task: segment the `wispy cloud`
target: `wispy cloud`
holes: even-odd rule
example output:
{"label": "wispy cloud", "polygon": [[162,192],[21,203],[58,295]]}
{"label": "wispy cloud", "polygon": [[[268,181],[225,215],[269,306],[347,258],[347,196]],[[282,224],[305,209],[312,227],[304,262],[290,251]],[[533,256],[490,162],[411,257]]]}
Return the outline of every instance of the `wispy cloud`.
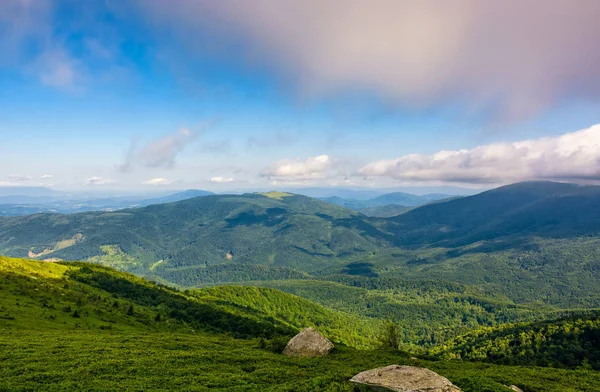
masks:
{"label": "wispy cloud", "polygon": [[98,176],[93,176],[88,178],[84,181],[85,186],[86,185],[94,185],[98,186],[111,184],[116,182],[116,180],[111,179]]}
{"label": "wispy cloud", "polygon": [[382,176],[404,181],[466,183],[474,184],[483,183],[503,183],[527,180],[553,179],[562,180],[600,180],[600,124],[587,129],[552,137],[508,143],[500,143],[484,145],[471,149],[441,151],[433,155],[415,154],[406,155],[395,159],[374,162],[360,169],[358,173],[364,176]]}
{"label": "wispy cloud", "polygon": [[230,183],[235,181],[234,178],[218,176],[214,176],[216,177],[212,177],[209,181],[213,183]]}
{"label": "wispy cloud", "polygon": [[61,39],[55,35],[52,24],[54,1],[3,0],[0,4],[0,23],[3,27],[2,35],[0,35],[0,49],[3,54],[0,65],[4,65],[16,67],[23,72],[37,77],[41,83],[53,87],[70,90],[76,88],[76,84],[81,81],[81,72],[78,61],[67,49]]}
{"label": "wispy cloud", "polygon": [[32,177],[30,176],[18,174],[13,174],[8,176],[11,180],[16,181],[28,181],[32,180]]}
{"label": "wispy cloud", "polygon": [[195,132],[185,128],[181,128],[176,132],[151,141],[141,147],[138,147],[139,143],[137,139],[132,141],[126,155],[125,160],[122,164],[118,166],[119,170],[123,172],[131,171],[133,167],[137,164],[147,168],[165,168],[169,169],[174,167],[177,156],[196,140],[200,132]]}
{"label": "wispy cloud", "polygon": [[169,180],[164,178],[154,178],[143,182],[142,184],[145,185],[159,186],[164,185],[168,185],[172,183],[173,182]]}
{"label": "wispy cloud", "polygon": [[55,176],[51,174],[43,174],[45,175],[41,175],[40,178],[41,179],[51,179]]}

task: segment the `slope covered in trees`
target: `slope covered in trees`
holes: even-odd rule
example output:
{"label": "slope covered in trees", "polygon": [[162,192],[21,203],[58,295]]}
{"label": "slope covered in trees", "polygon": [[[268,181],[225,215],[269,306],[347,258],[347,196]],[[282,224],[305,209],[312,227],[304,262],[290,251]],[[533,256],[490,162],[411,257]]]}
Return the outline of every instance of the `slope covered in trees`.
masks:
{"label": "slope covered in trees", "polygon": [[370,218],[350,210],[307,197],[278,192],[263,194],[229,195],[212,195],[171,203],[107,213],[94,212],[70,215],[42,214],[23,217],[0,217],[0,254],[41,259],[84,260],[111,266],[166,283],[190,287],[226,282],[312,279],[329,280],[331,276],[341,275],[419,281],[427,280],[474,285],[506,297],[517,304],[537,303],[561,308],[600,307],[600,255],[599,251],[600,187],[544,182],[514,184],[464,198],[422,206],[393,218]]}
{"label": "slope covered in trees", "polygon": [[435,348],[430,351],[445,358],[457,358],[469,360],[486,361],[500,364],[561,367],[581,367],[600,370],[600,317],[598,312],[586,312],[572,315],[558,320],[516,324],[507,324],[496,327],[479,329],[445,343],[441,346]]}

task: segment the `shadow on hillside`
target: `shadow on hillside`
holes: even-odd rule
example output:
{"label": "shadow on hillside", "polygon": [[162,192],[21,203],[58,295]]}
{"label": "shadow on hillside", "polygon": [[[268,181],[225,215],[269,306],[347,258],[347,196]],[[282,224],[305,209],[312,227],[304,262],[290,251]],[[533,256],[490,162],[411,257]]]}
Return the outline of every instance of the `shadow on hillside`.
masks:
{"label": "shadow on hillside", "polygon": [[[166,313],[169,317],[185,323],[192,327],[222,333],[229,333],[236,337],[242,338],[261,337],[271,337],[277,335],[290,335],[295,332],[286,327],[274,325],[273,320],[265,321],[254,320],[218,309],[208,304],[197,302],[172,289],[142,281],[139,283],[131,281],[101,266],[92,266],[82,263],[80,269],[68,271],[68,276],[75,280],[92,286],[113,294],[117,298],[125,298],[141,306],[149,307]],[[249,309],[243,308],[245,312],[251,313]]]}
{"label": "shadow on hillside", "polygon": [[275,226],[285,221],[287,210],[282,208],[267,208],[264,213],[258,214],[254,211],[241,212],[236,217],[225,219],[228,224],[228,227],[260,225],[271,227]]}

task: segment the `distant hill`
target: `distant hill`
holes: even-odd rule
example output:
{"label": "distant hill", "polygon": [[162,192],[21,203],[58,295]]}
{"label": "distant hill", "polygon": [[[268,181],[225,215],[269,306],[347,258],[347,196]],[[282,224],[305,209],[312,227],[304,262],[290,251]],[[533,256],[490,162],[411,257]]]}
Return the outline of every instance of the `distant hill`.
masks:
{"label": "distant hill", "polygon": [[93,212],[69,215],[45,214],[21,217],[0,217],[0,251],[10,256],[75,260],[93,259],[137,273],[170,274],[173,269],[196,269],[218,264],[240,265],[262,264],[275,268],[285,267],[308,271],[316,271],[327,266],[360,257],[390,244],[391,235],[380,230],[365,217],[346,209],[304,196],[285,194],[210,195],[177,202],[111,212]]}
{"label": "distant hill", "polygon": [[39,197],[53,196],[59,193],[52,189],[45,187],[8,186],[0,186],[0,198],[4,197],[13,196]]}
{"label": "distant hill", "polygon": [[420,245],[459,246],[484,240],[495,240],[505,237],[516,237],[535,236],[555,238],[565,238],[584,235],[600,235],[600,186],[584,186],[573,184],[549,182],[525,182],[502,187],[475,195],[445,202],[426,205],[391,219],[388,229],[396,234],[403,245]]}
{"label": "distant hill", "polygon": [[[189,190],[159,197],[151,198],[136,196],[108,197],[91,197],[80,199],[64,198],[64,194],[59,200],[50,200],[46,197],[16,196],[12,196],[0,197],[0,216],[16,216],[41,213],[64,213],[68,214],[93,211],[113,211],[128,208],[148,206],[154,204],[159,204],[179,201],[191,198],[214,194],[211,192],[200,190]],[[1,203],[4,199],[5,203]]]}
{"label": "distant hill", "polygon": [[399,215],[408,211],[412,209],[412,207],[402,206],[403,205],[390,204],[392,205],[387,205],[371,207],[359,208],[357,211],[365,215],[372,217],[387,218]]}
{"label": "distant hill", "polygon": [[109,212],[92,212],[68,215],[45,214],[17,217],[0,217],[0,254],[39,259],[85,260],[99,263],[170,283],[192,286],[208,283],[297,279],[322,279],[339,274],[373,278],[377,277],[410,280],[430,280],[478,285],[488,290],[505,295],[517,304],[537,302],[550,306],[581,307],[600,306],[600,187],[546,182],[534,182],[510,185],[467,197],[433,202],[390,218],[375,218],[313,198],[281,192],[237,195],[208,195],[176,202]]}
{"label": "distant hill", "polygon": [[320,198],[320,200],[360,212],[368,216],[379,217],[391,217],[407,211],[412,208],[434,202],[441,201],[445,199],[453,198],[453,196],[442,194],[430,194],[421,196],[400,192],[393,192],[384,194],[376,197],[362,200],[345,198],[334,196]]}
{"label": "distant hill", "polygon": [[420,196],[397,192],[377,196],[377,197],[364,200],[345,198],[335,196],[320,198],[321,200],[347,208],[356,210],[364,208],[385,206],[386,205],[416,206],[425,204],[431,200]]}
{"label": "distant hill", "polygon": [[193,189],[188,190],[161,197],[147,199],[141,200],[138,204],[141,206],[145,206],[154,204],[158,204],[174,202],[193,198],[198,197],[210,195],[214,195],[215,193],[208,191]]}

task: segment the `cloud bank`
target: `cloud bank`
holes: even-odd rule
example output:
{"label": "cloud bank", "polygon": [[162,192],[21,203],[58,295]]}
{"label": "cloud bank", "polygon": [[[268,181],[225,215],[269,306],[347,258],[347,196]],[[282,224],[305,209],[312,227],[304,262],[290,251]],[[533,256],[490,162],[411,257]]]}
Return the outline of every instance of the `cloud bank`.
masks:
{"label": "cloud bank", "polygon": [[358,175],[387,177],[402,181],[468,183],[472,184],[485,183],[496,184],[530,180],[600,180],[600,123],[589,128],[555,137],[551,137],[508,143],[499,143],[480,146],[475,148],[451,151],[441,151],[432,155],[412,154],[389,160],[382,160],[369,164],[358,171]]}
{"label": "cloud bank", "polygon": [[[159,0],[139,0],[138,5],[156,26],[173,29],[190,53],[203,53],[208,48],[227,57],[237,56],[252,66],[272,70],[304,94],[328,95],[348,91],[370,91],[405,107],[428,107],[441,103],[461,103],[470,111],[493,111],[507,119],[519,119],[536,113],[566,99],[600,99],[600,22],[600,2],[596,0],[579,0],[575,3],[564,0],[529,0],[525,2],[486,0],[378,0],[306,0],[300,1],[258,0],[254,1],[232,0],[211,1],[175,0],[167,2]],[[231,46],[239,50],[231,54]]]}

